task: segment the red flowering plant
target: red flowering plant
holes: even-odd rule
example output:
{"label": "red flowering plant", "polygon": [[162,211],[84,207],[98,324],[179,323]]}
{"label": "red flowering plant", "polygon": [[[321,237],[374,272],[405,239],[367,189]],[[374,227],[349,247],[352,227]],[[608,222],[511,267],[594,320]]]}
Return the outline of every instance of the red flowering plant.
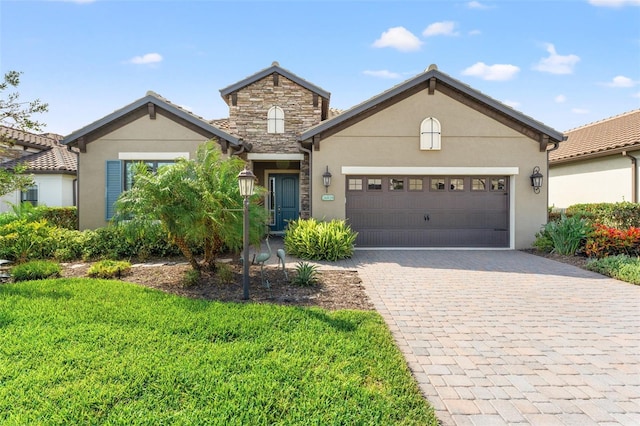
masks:
{"label": "red flowering plant", "polygon": [[600,224],[593,224],[593,230],[588,237],[585,248],[585,254],[590,257],[600,258],[622,254],[636,257],[640,255],[640,228],[634,227],[630,227],[627,229],[620,229]]}

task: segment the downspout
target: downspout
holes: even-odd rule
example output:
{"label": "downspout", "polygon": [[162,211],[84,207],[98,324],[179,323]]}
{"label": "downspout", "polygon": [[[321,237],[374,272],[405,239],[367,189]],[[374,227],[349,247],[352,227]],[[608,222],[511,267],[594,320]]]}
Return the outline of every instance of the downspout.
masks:
{"label": "downspout", "polygon": [[79,223],[80,214],[79,195],[79,182],[80,160],[80,153],[73,151],[71,146],[67,143],[66,147],[68,151],[76,155],[77,158],[76,177],[73,182],[73,202],[76,209],[76,230],[80,230]]}
{"label": "downspout", "polygon": [[[558,149],[561,141],[553,141],[553,146],[551,149],[547,149],[547,182],[547,186],[549,186],[550,180],[550,172],[549,155],[548,153],[554,151]],[[547,223],[549,220],[549,190],[547,190],[547,198],[546,202],[547,208]],[[569,137],[563,134],[562,141],[566,141]]]}
{"label": "downspout", "polygon": [[637,158],[628,154],[627,151],[623,151],[622,156],[628,157],[631,161],[631,180],[632,178],[631,185],[631,193],[632,203],[637,203],[638,196],[637,195]]}
{"label": "downspout", "polygon": [[302,147],[302,140],[297,140],[299,150],[304,153],[308,153],[309,163],[309,185],[308,183],[309,191],[309,215],[311,218],[312,212],[312,199],[313,201],[312,194],[313,189],[312,180],[312,150]]}

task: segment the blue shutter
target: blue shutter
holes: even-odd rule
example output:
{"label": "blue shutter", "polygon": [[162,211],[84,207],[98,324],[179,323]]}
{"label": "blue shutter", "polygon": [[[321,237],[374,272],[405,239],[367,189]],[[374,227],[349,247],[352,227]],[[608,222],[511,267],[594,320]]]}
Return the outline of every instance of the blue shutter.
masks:
{"label": "blue shutter", "polygon": [[105,196],[105,216],[106,220],[110,220],[114,215],[115,211],[114,204],[122,191],[122,162],[118,160],[106,160],[106,173]]}

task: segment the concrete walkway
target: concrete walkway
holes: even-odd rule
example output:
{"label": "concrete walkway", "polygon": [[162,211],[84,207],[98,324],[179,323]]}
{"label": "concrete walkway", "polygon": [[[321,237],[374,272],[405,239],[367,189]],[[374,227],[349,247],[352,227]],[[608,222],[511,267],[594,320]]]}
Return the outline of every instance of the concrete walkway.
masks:
{"label": "concrete walkway", "polygon": [[421,389],[444,425],[501,425],[522,424],[545,425],[640,425],[640,288],[568,265],[518,251],[384,251],[358,250],[353,259],[322,265],[328,269],[357,269],[378,312],[383,316]]}

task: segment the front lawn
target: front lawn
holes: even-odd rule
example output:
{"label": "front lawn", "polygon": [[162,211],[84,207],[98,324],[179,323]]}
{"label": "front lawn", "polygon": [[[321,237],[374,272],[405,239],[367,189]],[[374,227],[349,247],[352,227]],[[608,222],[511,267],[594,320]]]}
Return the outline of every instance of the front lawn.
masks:
{"label": "front lawn", "polygon": [[0,424],[154,424],[287,425],[296,424],[437,425],[433,411],[423,399],[381,317],[375,312],[349,311],[328,312],[317,308],[300,308],[250,303],[224,303],[189,299],[118,281],[83,279],[59,279],[0,285]]}

